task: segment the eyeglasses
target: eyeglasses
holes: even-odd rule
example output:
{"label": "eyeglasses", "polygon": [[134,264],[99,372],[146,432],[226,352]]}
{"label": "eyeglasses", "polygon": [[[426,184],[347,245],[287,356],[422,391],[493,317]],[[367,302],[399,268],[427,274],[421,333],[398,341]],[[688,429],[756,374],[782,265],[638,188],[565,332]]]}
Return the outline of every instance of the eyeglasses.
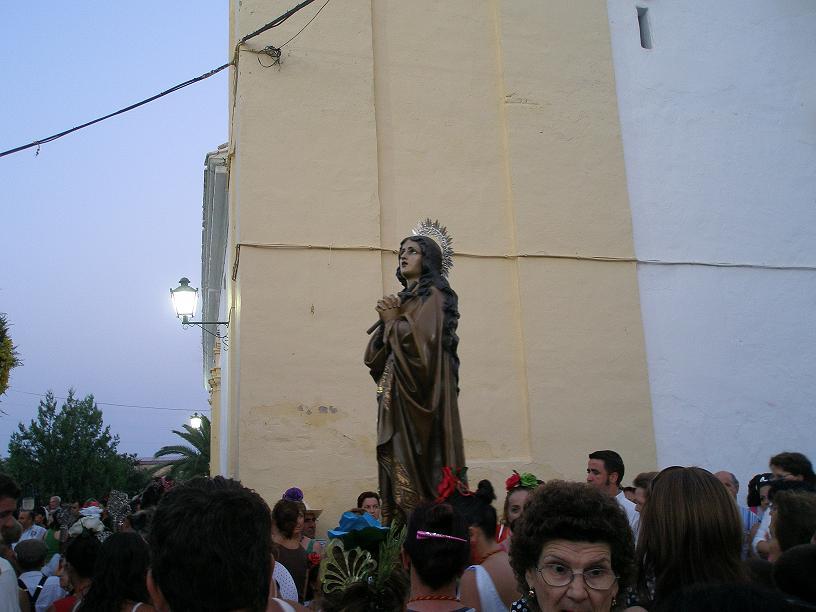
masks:
{"label": "eyeglasses", "polygon": [[14,511],[15,510],[7,510],[3,511],[0,511],[0,520],[3,519],[7,518],[13,515]]}
{"label": "eyeglasses", "polygon": [[537,569],[537,570],[544,582],[550,586],[555,587],[561,587],[569,585],[574,579],[575,575],[581,575],[586,586],[594,590],[609,590],[619,578],[612,570],[601,568],[593,568],[582,570],[575,570],[565,565],[558,563],[548,563]]}

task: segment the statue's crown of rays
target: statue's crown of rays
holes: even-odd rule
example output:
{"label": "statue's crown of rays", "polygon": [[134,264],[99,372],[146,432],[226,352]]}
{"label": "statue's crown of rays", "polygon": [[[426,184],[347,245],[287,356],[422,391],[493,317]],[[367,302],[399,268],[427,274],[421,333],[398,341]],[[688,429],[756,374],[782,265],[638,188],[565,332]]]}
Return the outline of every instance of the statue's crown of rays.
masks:
{"label": "statue's crown of rays", "polygon": [[446,227],[441,225],[438,220],[431,221],[430,217],[423,220],[419,221],[412,231],[412,235],[428,237],[435,241],[440,248],[442,255],[442,259],[441,272],[443,276],[447,277],[451,268],[453,267],[453,257],[452,238],[448,233]]}

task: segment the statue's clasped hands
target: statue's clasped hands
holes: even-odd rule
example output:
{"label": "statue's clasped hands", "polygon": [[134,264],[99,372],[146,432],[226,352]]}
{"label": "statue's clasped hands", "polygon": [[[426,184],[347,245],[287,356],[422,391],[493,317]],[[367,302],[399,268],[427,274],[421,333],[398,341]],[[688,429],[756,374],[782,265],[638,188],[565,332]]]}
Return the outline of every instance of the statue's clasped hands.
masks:
{"label": "statue's clasped hands", "polygon": [[395,319],[399,316],[400,312],[401,301],[399,297],[395,295],[389,295],[384,297],[377,302],[376,310],[384,323]]}

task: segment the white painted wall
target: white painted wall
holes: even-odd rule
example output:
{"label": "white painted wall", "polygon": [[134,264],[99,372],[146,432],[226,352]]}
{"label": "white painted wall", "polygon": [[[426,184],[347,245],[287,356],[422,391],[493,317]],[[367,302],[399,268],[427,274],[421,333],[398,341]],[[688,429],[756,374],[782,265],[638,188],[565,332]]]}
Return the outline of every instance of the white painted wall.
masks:
{"label": "white painted wall", "polygon": [[[639,265],[639,277],[659,466],[696,464],[713,470],[730,468],[745,485],[750,476],[766,469],[768,456],[783,450],[799,450],[816,460],[816,209],[816,6],[812,0],[641,0],[607,0],[636,251],[639,260],[750,264],[742,267]],[[654,48],[641,49],[636,6],[647,7]]]}

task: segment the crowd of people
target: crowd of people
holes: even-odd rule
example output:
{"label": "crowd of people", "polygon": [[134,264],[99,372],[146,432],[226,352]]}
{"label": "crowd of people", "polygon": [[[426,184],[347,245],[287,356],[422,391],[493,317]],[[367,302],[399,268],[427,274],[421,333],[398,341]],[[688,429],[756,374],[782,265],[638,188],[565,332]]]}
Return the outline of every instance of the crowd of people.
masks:
{"label": "crowd of people", "polygon": [[0,611],[211,612],[321,610],[328,612],[375,611],[642,611],[655,612],[816,610],[816,477],[810,460],[802,453],[786,452],[771,456],[768,471],[752,478],[743,504],[738,479],[728,471],[712,473],[697,467],[674,467],[638,475],[624,488],[625,464],[617,452],[604,450],[588,453],[585,482],[543,481],[532,474],[514,472],[506,481],[502,506],[491,482],[482,479],[473,491],[458,475],[446,469],[435,499],[421,500],[404,519],[382,525],[380,494],[364,490],[324,539],[318,538],[317,523],[323,511],[309,507],[300,488],[288,488],[271,508],[263,498],[237,481],[220,477],[199,478],[177,485],[159,478],[134,500],[115,490],[102,500],[68,503],[53,495],[45,507],[20,509],[21,490],[12,479],[0,473]]}

